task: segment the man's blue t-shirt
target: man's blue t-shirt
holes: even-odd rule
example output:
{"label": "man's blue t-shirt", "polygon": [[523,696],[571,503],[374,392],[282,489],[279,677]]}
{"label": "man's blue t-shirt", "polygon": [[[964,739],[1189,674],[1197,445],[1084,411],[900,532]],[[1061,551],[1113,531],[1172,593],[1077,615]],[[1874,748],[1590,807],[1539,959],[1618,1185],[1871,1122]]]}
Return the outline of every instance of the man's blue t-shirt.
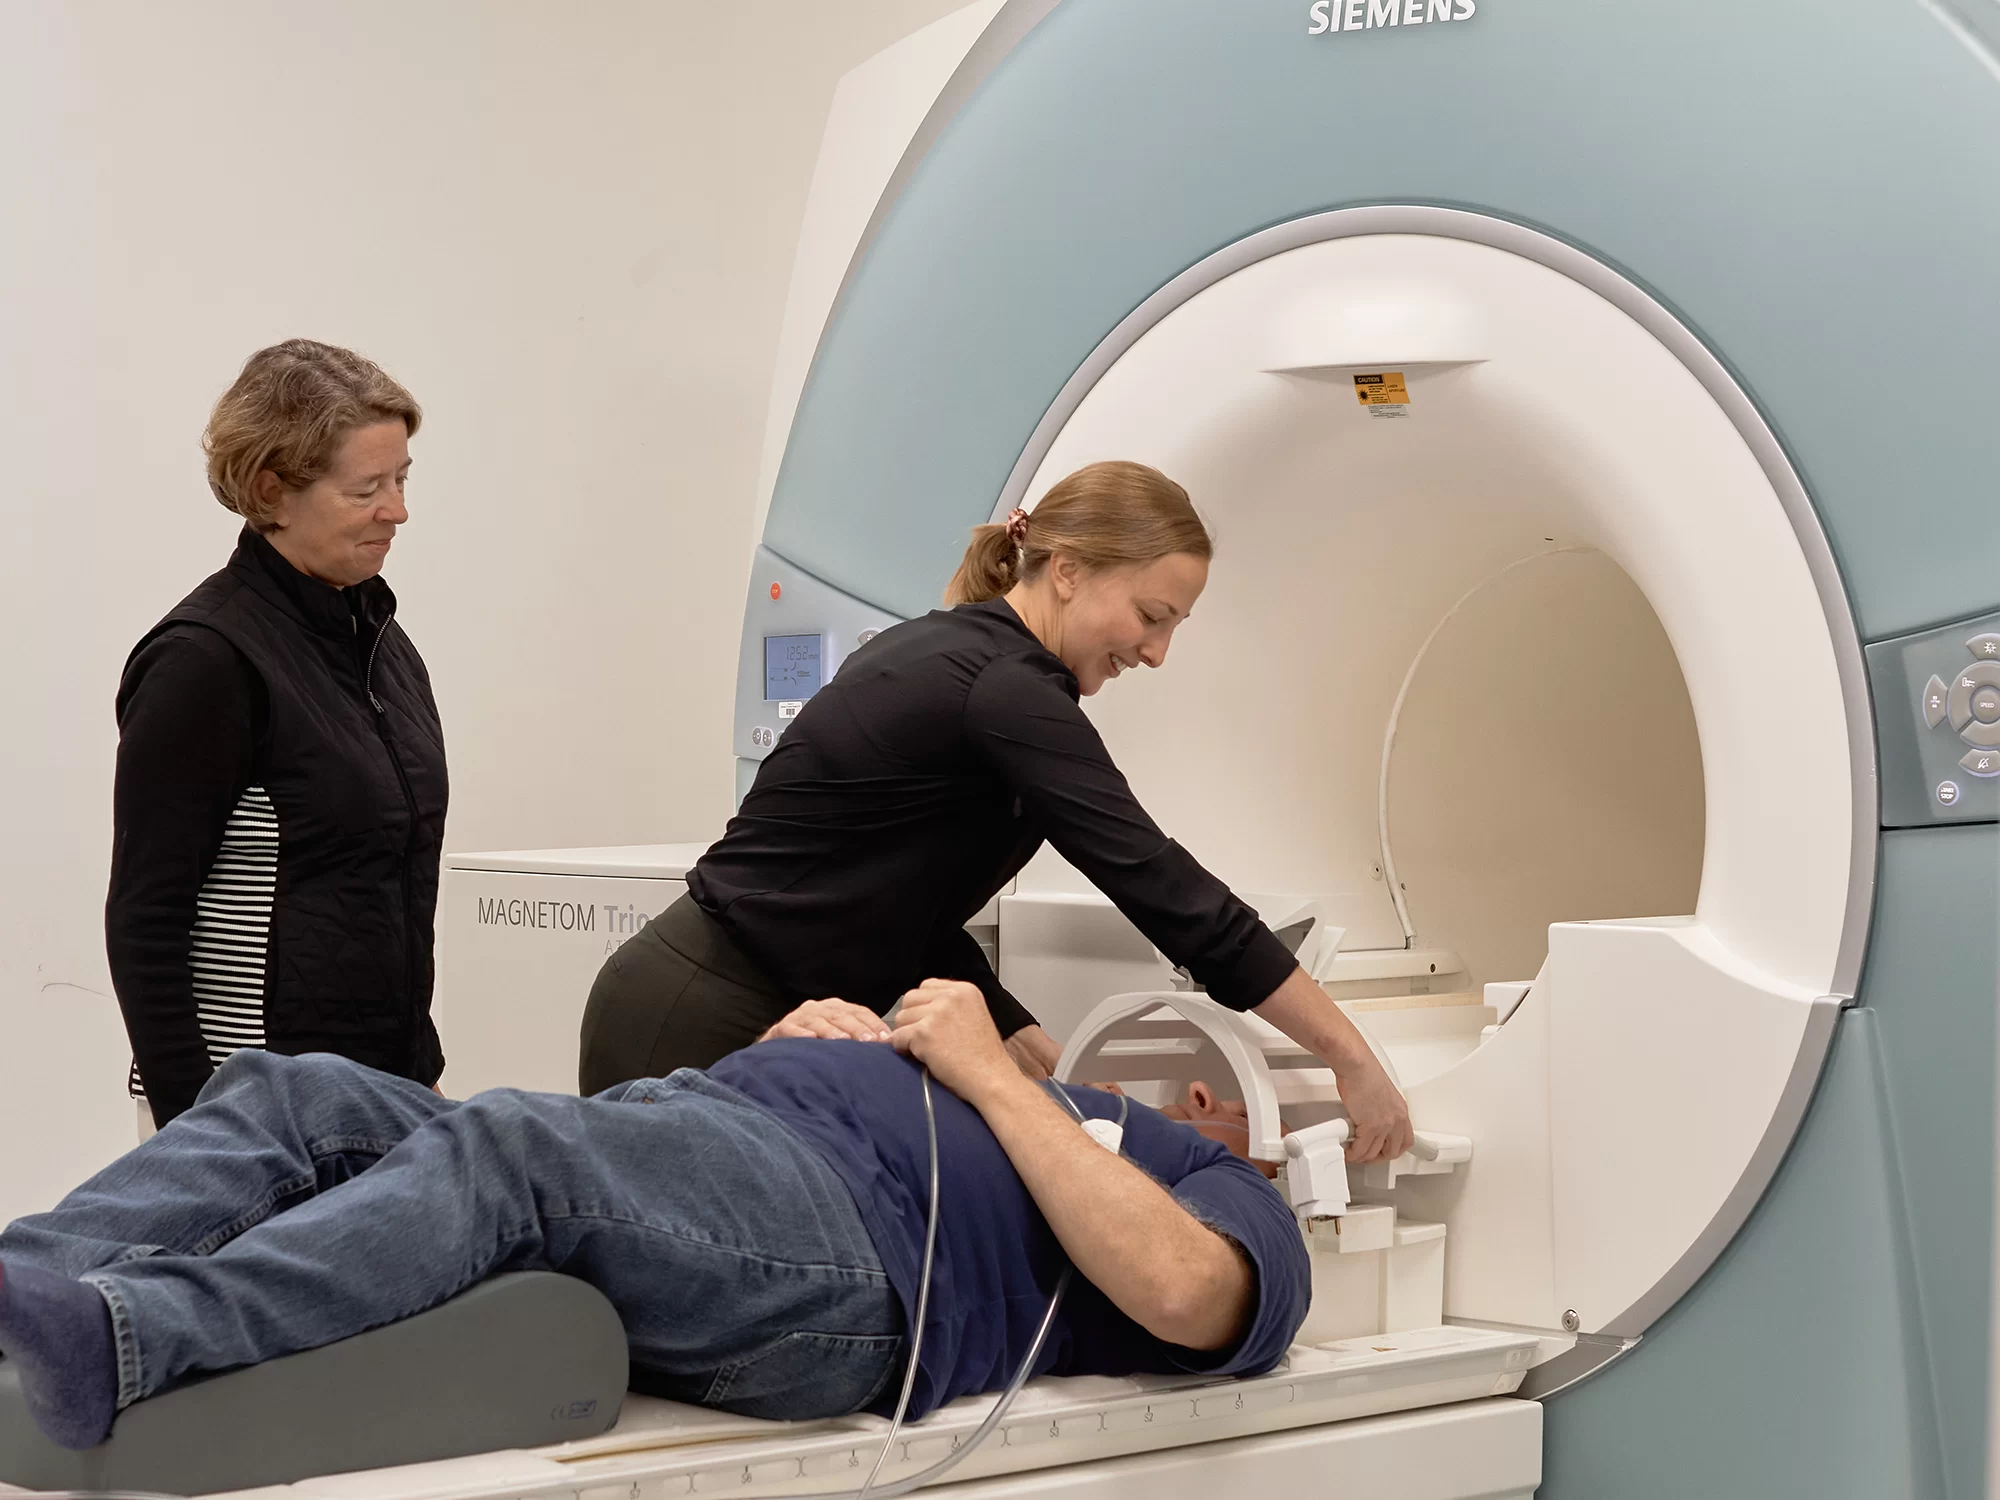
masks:
{"label": "man's blue t-shirt", "polygon": [[[928,1319],[910,1414],[914,1419],[959,1396],[1004,1387],[1026,1353],[1067,1257],[998,1143],[977,1112],[933,1080],[940,1163],[940,1216]],[[1306,1315],[1311,1285],[1307,1254],[1291,1211],[1258,1170],[1194,1130],[1134,1102],[1124,1123],[1123,1154],[1162,1184],[1189,1212],[1239,1245],[1255,1270],[1255,1307],[1249,1326],[1237,1343],[1215,1351],[1195,1351],[1159,1340],[1128,1318],[1082,1276],[1075,1276],[1033,1373],[1062,1375],[1194,1372],[1219,1376],[1260,1373],[1276,1365]],[[821,1153],[848,1185],[908,1318],[914,1319],[928,1206],[929,1161],[919,1067],[884,1043],[787,1038],[761,1043],[722,1059],[708,1075],[763,1106]],[[1067,1092],[1085,1116],[1116,1119],[1122,1101],[1099,1090],[1069,1086]],[[895,1380],[877,1403],[886,1415],[901,1387]]]}

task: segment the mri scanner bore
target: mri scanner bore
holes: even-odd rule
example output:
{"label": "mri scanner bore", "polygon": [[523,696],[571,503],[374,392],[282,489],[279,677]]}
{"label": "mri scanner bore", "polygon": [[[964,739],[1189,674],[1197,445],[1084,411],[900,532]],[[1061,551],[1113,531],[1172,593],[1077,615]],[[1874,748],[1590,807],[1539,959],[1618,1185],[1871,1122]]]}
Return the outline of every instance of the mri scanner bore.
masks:
{"label": "mri scanner bore", "polygon": [[[1756,1154],[1837,973],[1848,928],[1855,835],[1844,704],[1820,595],[1771,476],[1716,398],[1653,332],[1564,270],[1502,246],[1458,215],[1431,221],[1435,233],[1369,233],[1366,212],[1274,233],[1188,281],[1055,404],[1016,477],[1027,488],[1112,444],[1173,468],[1206,497],[1244,566],[1216,577],[1213,630],[1187,640],[1177,693],[1106,701],[1099,720],[1142,792],[1173,807],[1175,833],[1228,869],[1320,901],[1355,957],[1435,947],[1467,1004],[1356,994],[1387,1053],[1425,1051],[1404,1079],[1418,1123],[1478,1141],[1477,1170],[1408,1186],[1452,1231],[1445,1300],[1454,1317],[1535,1328],[1622,1331],[1701,1241]],[[1743,666],[1767,650],[1784,656],[1801,730],[1821,752],[1800,763],[1784,800],[1766,796],[1756,750],[1762,691]],[[1355,373],[1402,371],[1416,418],[1382,423],[1353,399]],[[1484,983],[1533,982],[1525,1001],[1482,1046]],[[1210,765],[1259,766],[1245,803],[1231,807],[1205,787]],[[1706,1103],[1670,1138],[1655,1125],[1678,1096]]]}

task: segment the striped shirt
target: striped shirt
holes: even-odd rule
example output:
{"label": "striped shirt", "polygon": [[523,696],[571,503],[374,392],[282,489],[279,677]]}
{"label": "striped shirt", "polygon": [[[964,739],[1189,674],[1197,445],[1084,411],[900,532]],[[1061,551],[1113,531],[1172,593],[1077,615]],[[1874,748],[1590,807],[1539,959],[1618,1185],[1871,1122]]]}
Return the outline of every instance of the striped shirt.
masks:
{"label": "striped shirt", "polygon": [[[189,953],[198,1023],[211,1066],[217,1066],[238,1048],[265,1046],[265,979],[271,917],[275,896],[280,837],[276,812],[264,787],[249,787],[243,792],[227,820],[220,848],[197,896]],[[136,1061],[129,1073],[129,1089],[134,1097],[144,1097]]]}

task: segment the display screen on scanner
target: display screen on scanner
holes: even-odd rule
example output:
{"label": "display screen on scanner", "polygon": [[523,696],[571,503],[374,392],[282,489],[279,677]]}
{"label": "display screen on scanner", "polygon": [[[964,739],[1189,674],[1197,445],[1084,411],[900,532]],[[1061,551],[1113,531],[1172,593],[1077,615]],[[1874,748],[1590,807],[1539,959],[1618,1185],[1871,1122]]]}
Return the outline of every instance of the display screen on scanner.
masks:
{"label": "display screen on scanner", "polygon": [[822,686],[822,637],[817,634],[798,634],[764,637],[765,700],[806,700]]}

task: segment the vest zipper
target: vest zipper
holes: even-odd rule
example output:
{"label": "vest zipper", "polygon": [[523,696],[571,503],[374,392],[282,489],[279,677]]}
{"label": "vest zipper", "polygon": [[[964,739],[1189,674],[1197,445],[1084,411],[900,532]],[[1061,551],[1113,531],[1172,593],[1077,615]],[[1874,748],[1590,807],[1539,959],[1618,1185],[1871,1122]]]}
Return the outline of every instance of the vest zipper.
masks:
{"label": "vest zipper", "polygon": [[384,711],[383,706],[372,690],[372,673],[382,641],[393,619],[393,611],[382,623],[375,635],[364,671],[364,694],[379,717]]}

